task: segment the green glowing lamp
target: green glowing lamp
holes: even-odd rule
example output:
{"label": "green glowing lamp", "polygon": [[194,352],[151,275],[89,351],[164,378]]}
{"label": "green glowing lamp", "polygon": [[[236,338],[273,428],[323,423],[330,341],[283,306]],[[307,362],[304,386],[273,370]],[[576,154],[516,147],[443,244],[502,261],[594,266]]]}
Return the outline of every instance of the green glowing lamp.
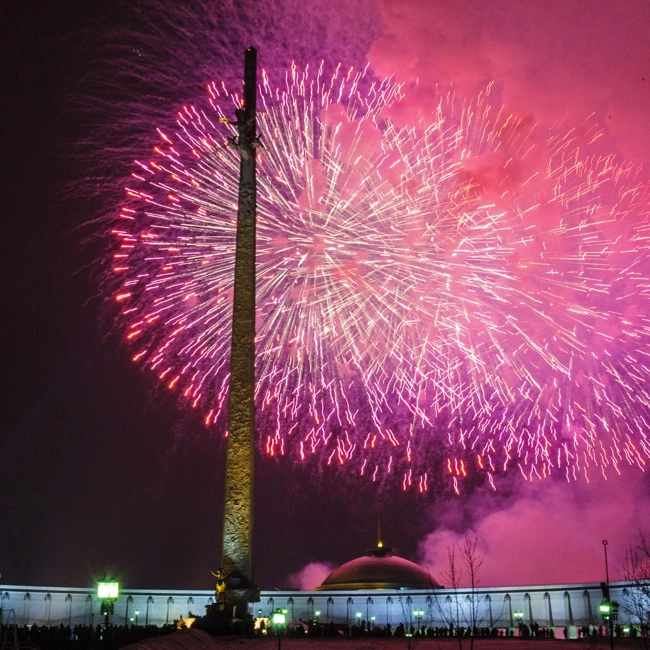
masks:
{"label": "green glowing lamp", "polygon": [[272,613],[272,621],[273,625],[285,625],[286,621],[286,612],[284,611],[277,611]]}
{"label": "green glowing lamp", "polygon": [[115,581],[100,581],[98,584],[97,593],[98,599],[102,600],[107,599],[117,599],[119,595],[119,582]]}

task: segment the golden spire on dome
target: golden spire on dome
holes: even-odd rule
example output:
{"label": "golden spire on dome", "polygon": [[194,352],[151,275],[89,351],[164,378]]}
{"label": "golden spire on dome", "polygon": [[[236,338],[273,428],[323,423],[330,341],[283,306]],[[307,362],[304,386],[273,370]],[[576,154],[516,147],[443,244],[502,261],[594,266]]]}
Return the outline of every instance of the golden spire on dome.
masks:
{"label": "golden spire on dome", "polygon": [[383,543],[381,537],[381,514],[379,510],[378,515],[378,537],[377,548],[383,548]]}

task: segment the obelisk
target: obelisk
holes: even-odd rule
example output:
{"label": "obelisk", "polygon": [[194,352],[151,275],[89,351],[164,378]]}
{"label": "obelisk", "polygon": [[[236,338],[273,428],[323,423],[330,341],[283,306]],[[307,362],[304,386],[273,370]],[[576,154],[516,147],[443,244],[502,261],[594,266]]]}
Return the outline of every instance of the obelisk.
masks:
{"label": "obelisk", "polygon": [[244,90],[242,108],[236,111],[238,131],[237,143],[240,153],[240,176],[237,221],[228,413],[228,428],[222,558],[222,565],[226,578],[225,600],[237,606],[237,617],[241,617],[241,610],[255,590],[252,565],[253,497],[255,426],[254,392],[255,384],[255,301],[256,213],[256,148],[258,143],[256,129],[257,62],[255,49],[249,46],[245,55]]}

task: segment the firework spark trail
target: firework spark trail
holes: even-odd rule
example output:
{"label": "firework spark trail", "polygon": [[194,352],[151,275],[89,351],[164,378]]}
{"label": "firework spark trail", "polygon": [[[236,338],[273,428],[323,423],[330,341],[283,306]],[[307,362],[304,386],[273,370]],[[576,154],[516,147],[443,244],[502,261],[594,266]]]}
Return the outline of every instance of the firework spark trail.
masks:
{"label": "firework spark trail", "polygon": [[[258,203],[257,392],[259,439],[266,452],[347,465],[373,481],[394,475],[404,488],[427,490],[441,455],[455,491],[466,476],[483,471],[494,488],[494,476],[516,467],[527,480],[562,473],[571,481],[596,470],[607,475],[627,464],[644,468],[650,454],[648,372],[650,350],[647,314],[648,189],[636,167],[585,151],[579,142],[598,140],[599,129],[585,124],[581,132],[539,134],[534,125],[495,109],[488,90],[460,107],[452,95],[442,96],[425,123],[402,126],[395,117],[408,89],[390,81],[370,82],[364,72],[338,67],[333,74],[293,67],[279,88],[263,74],[259,122],[264,147],[259,157]],[[218,120],[230,116],[239,99],[222,84],[211,83],[204,107],[186,106],[178,114],[174,131],[162,132],[151,159],[137,163],[115,233],[119,241],[112,267],[121,281],[115,295],[135,357],[204,414],[206,425],[223,427],[226,402],[239,154],[227,141],[235,128]]]}

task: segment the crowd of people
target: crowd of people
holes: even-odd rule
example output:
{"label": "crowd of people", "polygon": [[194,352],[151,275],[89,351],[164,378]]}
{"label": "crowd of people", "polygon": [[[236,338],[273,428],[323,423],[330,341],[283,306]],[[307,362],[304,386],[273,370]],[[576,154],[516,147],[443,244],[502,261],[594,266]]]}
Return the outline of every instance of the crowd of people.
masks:
{"label": "crowd of people", "polygon": [[[487,638],[508,637],[556,639],[556,628],[540,626],[536,621],[530,624],[519,623],[517,630],[511,628],[456,626],[451,621],[448,625],[416,627],[412,625],[408,626],[403,623],[393,627],[389,623],[383,626],[361,620],[354,625],[316,624],[300,620],[292,622],[280,630],[276,628],[268,631],[273,634],[280,633],[287,636],[340,636],[365,637],[363,636],[401,638],[409,636],[414,637],[479,637]],[[648,638],[649,629],[647,625],[633,625],[627,626],[615,625],[614,636],[622,638]],[[585,639],[600,636],[606,636],[610,633],[605,626],[591,626],[576,627],[576,637]],[[557,638],[570,639],[570,633],[568,627],[557,629]]]}
{"label": "crowd of people", "polygon": [[61,624],[48,626],[28,625],[20,626],[6,625],[2,626],[2,636],[3,646],[12,648],[16,646],[35,646],[42,650],[117,650],[129,644],[138,642],[145,639],[170,633],[176,629],[176,625],[166,625],[159,627],[154,625],[140,626],[109,625],[105,626],[76,625],[72,627],[68,625]]}
{"label": "crowd of people", "polygon": [[[646,624],[626,626],[616,624],[614,627],[614,637],[626,637],[634,639],[638,638],[647,639],[649,630]],[[604,626],[585,625],[577,628],[577,637],[585,639],[601,636],[605,636],[609,634],[608,629]],[[567,635],[567,628],[564,628],[565,639]]]}
{"label": "crowd of people", "polygon": [[[35,646],[41,650],[116,650],[130,644],[171,633],[183,625],[175,620],[173,624],[158,626],[115,625],[101,626],[77,625],[73,627],[64,624],[48,626],[2,626],[1,645],[11,647],[18,645],[24,647]],[[281,628],[275,627],[267,628],[263,625],[257,629],[258,633],[280,634],[292,637],[302,636],[359,637],[365,636],[403,638],[408,636],[419,637],[478,637],[489,638],[514,636],[516,630],[492,627],[470,627],[450,625],[413,627],[401,623],[393,627],[389,623],[384,626],[368,624],[363,619],[354,625],[317,624],[298,620]],[[519,623],[517,636],[525,638],[555,638],[555,631],[553,627],[546,628],[534,623]],[[617,624],[615,631],[616,637],[647,638],[649,630],[647,625],[623,627]],[[577,636],[584,639],[606,635],[608,631],[604,626],[591,626],[577,627]],[[564,640],[569,638],[568,628],[564,627],[562,631]]]}

